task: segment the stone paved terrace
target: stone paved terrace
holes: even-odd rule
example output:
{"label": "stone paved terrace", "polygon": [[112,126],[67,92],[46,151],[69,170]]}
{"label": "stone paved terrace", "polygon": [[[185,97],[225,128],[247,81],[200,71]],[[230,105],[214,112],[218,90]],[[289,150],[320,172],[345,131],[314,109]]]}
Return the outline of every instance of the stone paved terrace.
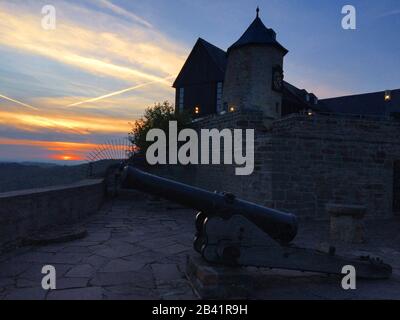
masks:
{"label": "stone paved terrace", "polygon": [[[129,200],[123,198],[107,202],[99,213],[84,222],[89,233],[87,237],[67,243],[37,247],[25,247],[10,253],[0,256],[0,299],[193,299],[197,299],[184,275],[186,256],[193,253],[192,245],[194,212],[163,201],[152,201],[149,197],[135,192],[135,201]],[[259,287],[250,298],[257,299],[363,299],[381,298],[386,299],[400,298],[400,220],[375,222],[368,224],[368,245],[353,247],[353,251],[363,254],[365,250],[380,255],[395,268],[391,280],[373,281],[357,281],[357,291],[349,292],[340,289],[340,278],[299,272],[258,269],[252,268],[253,273],[262,275]],[[327,223],[301,222],[300,233],[295,243],[304,246],[315,247],[324,242],[328,231]],[[57,290],[46,292],[41,287],[41,267],[46,264],[55,265],[57,272]]]}

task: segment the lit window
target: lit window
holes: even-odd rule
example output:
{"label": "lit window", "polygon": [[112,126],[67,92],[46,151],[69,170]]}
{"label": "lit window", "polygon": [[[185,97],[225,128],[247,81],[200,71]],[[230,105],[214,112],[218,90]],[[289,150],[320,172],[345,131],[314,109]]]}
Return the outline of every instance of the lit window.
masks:
{"label": "lit window", "polygon": [[384,97],[385,101],[390,101],[391,99],[391,92],[392,91],[388,90],[386,91],[385,92],[385,96]]}
{"label": "lit window", "polygon": [[184,107],[184,88],[180,88],[179,91],[179,111],[183,111]]}
{"label": "lit window", "polygon": [[194,109],[194,113],[196,114],[200,114],[200,107],[198,106],[197,105]]}

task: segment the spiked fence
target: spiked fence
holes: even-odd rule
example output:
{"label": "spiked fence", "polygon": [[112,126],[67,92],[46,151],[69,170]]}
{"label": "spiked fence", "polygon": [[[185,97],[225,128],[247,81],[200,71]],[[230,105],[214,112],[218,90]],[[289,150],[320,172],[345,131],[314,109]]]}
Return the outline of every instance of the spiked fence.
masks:
{"label": "spiked fence", "polygon": [[110,139],[104,143],[100,144],[92,151],[88,153],[86,157],[86,161],[88,164],[86,176],[91,177],[97,172],[103,170],[107,167],[111,165],[128,159],[134,155],[135,151],[135,147],[130,140],[128,136],[124,138]]}

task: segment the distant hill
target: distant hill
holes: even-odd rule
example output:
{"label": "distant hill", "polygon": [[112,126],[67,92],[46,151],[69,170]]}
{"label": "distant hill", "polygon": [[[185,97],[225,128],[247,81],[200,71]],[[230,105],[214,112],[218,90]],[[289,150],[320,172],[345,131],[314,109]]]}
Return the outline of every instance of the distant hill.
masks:
{"label": "distant hill", "polygon": [[30,164],[8,163],[0,163],[0,192],[4,192],[11,191],[44,187],[65,184],[69,184],[80,180],[85,179],[87,171],[87,165],[71,166],[65,166],[51,165],[43,166],[43,164]]}
{"label": "distant hill", "polygon": [[[72,166],[64,166],[46,163],[0,163],[0,193],[4,192],[28,189],[37,188],[60,185],[69,184],[88,178],[89,166],[88,164],[84,164]],[[110,161],[100,161],[93,164],[93,174],[97,177],[101,177],[105,175],[106,168],[116,162]]]}
{"label": "distant hill", "polygon": [[18,163],[18,164],[34,166],[45,167],[55,167],[60,165],[54,163],[40,162],[29,162],[25,161],[27,162],[22,162]]}

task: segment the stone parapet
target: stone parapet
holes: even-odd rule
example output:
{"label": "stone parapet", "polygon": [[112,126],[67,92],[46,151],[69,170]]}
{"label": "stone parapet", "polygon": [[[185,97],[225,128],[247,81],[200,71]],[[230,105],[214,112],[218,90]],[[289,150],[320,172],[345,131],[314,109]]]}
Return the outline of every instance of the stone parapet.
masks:
{"label": "stone parapet", "polygon": [[80,221],[89,215],[96,212],[100,207],[104,197],[105,189],[104,184],[102,179],[88,180],[69,185],[37,189],[9,192],[0,194],[0,252],[17,246],[23,242],[26,238],[43,229],[62,224],[73,224]]}

